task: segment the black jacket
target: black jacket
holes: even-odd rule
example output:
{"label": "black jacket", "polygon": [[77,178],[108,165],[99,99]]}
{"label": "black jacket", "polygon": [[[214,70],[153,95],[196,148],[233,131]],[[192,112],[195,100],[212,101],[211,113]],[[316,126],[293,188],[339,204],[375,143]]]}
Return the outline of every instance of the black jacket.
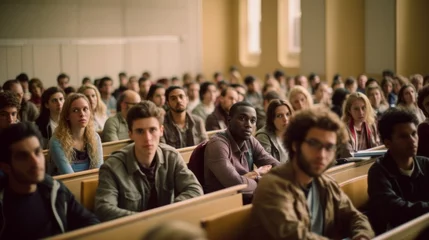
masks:
{"label": "black jacket", "polygon": [[[71,192],[59,181],[55,180],[47,174],[44,180],[38,184],[38,190],[42,196],[49,204],[52,208],[53,216],[52,222],[55,227],[51,233],[51,236],[74,230],[99,223],[99,221],[94,214],[90,212],[77,202]],[[0,180],[0,208],[1,212],[0,217],[0,238],[1,240],[7,220],[4,219],[3,208],[8,206],[3,206],[3,195],[7,182],[7,177],[3,176]]]}
{"label": "black jacket", "polygon": [[368,175],[369,212],[369,218],[373,227],[377,234],[382,233],[391,228],[395,227],[422,215],[429,212],[429,158],[418,156],[414,158],[414,170],[411,177],[401,174],[389,151],[385,155],[377,160],[370,169]]}

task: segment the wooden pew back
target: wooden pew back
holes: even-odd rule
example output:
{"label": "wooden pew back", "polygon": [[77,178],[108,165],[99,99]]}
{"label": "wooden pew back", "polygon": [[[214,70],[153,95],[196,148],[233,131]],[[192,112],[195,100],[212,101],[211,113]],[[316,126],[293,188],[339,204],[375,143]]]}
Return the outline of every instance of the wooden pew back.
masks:
{"label": "wooden pew back", "polygon": [[81,183],[81,204],[86,208],[91,211],[93,211],[94,210],[95,200],[96,191],[98,186],[98,178],[93,179],[83,180]]}
{"label": "wooden pew back", "polygon": [[225,131],[227,129],[219,129],[221,130],[217,130],[207,131],[207,134],[209,139],[217,133]]}
{"label": "wooden pew back", "polygon": [[92,170],[88,170],[75,173],[60,175],[52,177],[54,178],[54,179],[62,181],[64,184],[71,192],[79,203],[81,199],[81,182],[85,180],[98,179],[98,175],[99,169],[90,169]]}
{"label": "wooden pew back", "polygon": [[356,177],[344,182],[340,183],[341,188],[350,199],[353,204],[357,209],[361,211],[365,211],[367,208],[367,206],[369,198],[367,190],[368,186],[367,181],[367,175],[363,175],[363,176]]}
{"label": "wooden pew back", "polygon": [[396,240],[411,239],[409,240],[416,239],[425,239],[420,236],[424,231],[426,235],[429,227],[429,213],[426,213],[426,214],[419,217],[399,226],[389,231],[374,238],[374,240]]}
{"label": "wooden pew back", "polygon": [[208,239],[213,240],[226,240],[224,239],[232,240],[236,240],[243,239],[243,235],[245,231],[249,224],[250,220],[252,205],[247,205],[242,207],[221,213],[205,218],[201,220],[201,225],[206,231]]}
{"label": "wooden pew back", "polygon": [[190,159],[190,157],[192,154],[192,153],[197,146],[190,146],[192,147],[180,148],[182,149],[177,149],[179,153],[180,153],[186,164],[188,164]]}
{"label": "wooden pew back", "polygon": [[129,240],[139,239],[152,227],[162,222],[178,220],[187,222],[196,226],[200,226],[200,220],[205,217],[221,212],[240,207],[242,206],[242,194],[237,192],[247,187],[245,185],[238,185],[202,196],[150,210],[130,216],[118,219],[64,234],[55,236],[49,239],[121,239],[125,237]]}
{"label": "wooden pew back", "polygon": [[126,140],[121,140],[117,141],[109,142],[102,143],[103,153],[103,155],[109,155],[114,152],[119,150],[128,145],[132,143],[133,141],[129,139],[124,139]]}

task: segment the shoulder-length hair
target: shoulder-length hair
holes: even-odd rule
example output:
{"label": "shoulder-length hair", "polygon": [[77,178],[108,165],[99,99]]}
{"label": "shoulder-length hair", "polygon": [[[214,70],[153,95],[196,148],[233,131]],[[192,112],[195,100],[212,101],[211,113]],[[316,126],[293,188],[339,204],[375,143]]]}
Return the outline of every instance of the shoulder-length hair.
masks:
{"label": "shoulder-length hair", "polygon": [[90,84],[86,84],[86,85],[81,86],[78,91],[78,93],[84,94],[85,90],[90,89],[94,90],[95,93],[97,98],[97,106],[95,110],[92,110],[92,106],[91,108],[91,112],[98,118],[102,118],[107,114],[106,109],[107,111],[107,108],[103,101],[102,101],[100,93],[96,87],[94,85]]}
{"label": "shoulder-length hair", "polygon": [[[397,106],[398,105],[406,105],[406,103],[403,94],[404,96],[404,91],[408,88],[412,88],[414,91],[414,93],[417,99],[417,93],[415,88],[414,85],[410,84],[406,84],[402,86],[398,94]],[[414,104],[417,106],[417,103]]]}
{"label": "shoulder-length hair", "polygon": [[352,104],[357,100],[361,100],[364,102],[365,106],[365,122],[369,125],[371,125],[375,123],[375,113],[367,96],[366,95],[359,92],[355,92],[355,93],[350,94],[343,105],[343,114],[342,119],[346,124],[349,123],[352,118],[350,112]]}
{"label": "shoulder-length hair", "polygon": [[296,95],[300,93],[304,95],[306,98],[308,105],[308,107],[312,107],[313,105],[313,99],[311,95],[307,89],[302,86],[298,85],[295,85],[289,92],[289,96],[288,98],[290,103],[292,103],[292,98]]}
{"label": "shoulder-length hair", "polygon": [[286,106],[288,109],[291,115],[293,115],[294,111],[292,106],[288,101],[279,99],[274,99],[272,100],[271,100],[268,106],[267,110],[266,129],[274,133],[276,130],[276,128],[274,124],[274,121],[276,117],[276,109],[281,106]]}
{"label": "shoulder-length hair", "polygon": [[[74,157],[72,132],[71,127],[70,121],[68,120],[71,112],[71,107],[73,102],[78,99],[84,99],[90,106],[90,102],[84,94],[76,93],[72,93],[67,97],[62,109],[60,117],[59,124],[54,133],[55,137],[57,138],[61,145],[66,157],[70,163]],[[93,116],[91,113],[89,120],[84,132],[84,141],[87,148],[87,152],[91,160],[90,163],[90,168],[94,168],[97,166],[99,159],[97,159],[98,152],[97,151],[97,140],[95,128],[93,120]]]}
{"label": "shoulder-length hair", "polygon": [[[61,93],[63,96],[63,98],[65,98],[65,94],[63,90],[61,88],[57,87],[50,87],[44,91],[41,97],[41,109],[39,117],[36,120],[36,124],[40,127],[46,128],[47,125],[50,120],[50,110],[44,106],[48,104],[51,96],[57,93]],[[42,135],[46,138],[47,137],[46,132],[47,131],[42,131]]]}

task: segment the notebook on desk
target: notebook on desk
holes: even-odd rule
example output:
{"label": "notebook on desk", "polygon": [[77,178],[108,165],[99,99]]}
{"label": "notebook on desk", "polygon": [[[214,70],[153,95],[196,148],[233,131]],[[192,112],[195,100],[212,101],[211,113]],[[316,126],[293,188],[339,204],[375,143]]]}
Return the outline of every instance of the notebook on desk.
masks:
{"label": "notebook on desk", "polygon": [[385,150],[374,150],[370,151],[364,150],[353,153],[353,157],[355,158],[370,157],[376,157],[384,155],[387,151],[387,150],[383,149]]}

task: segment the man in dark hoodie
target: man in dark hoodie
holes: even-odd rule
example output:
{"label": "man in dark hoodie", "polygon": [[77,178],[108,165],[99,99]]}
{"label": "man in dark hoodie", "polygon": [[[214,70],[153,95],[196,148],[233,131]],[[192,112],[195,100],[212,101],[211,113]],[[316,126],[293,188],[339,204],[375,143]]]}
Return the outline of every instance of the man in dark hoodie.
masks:
{"label": "man in dark hoodie", "polygon": [[375,162],[371,167],[368,173],[369,218],[374,229],[378,234],[402,224],[429,212],[429,159],[421,156],[417,156],[418,140],[417,127],[418,123],[415,114],[402,110],[394,109],[390,109],[383,114],[378,123],[378,129],[382,140],[388,150],[386,154]]}
{"label": "man in dark hoodie", "polygon": [[0,168],[5,175],[0,178],[0,206],[2,213],[0,216],[0,239],[38,239],[48,237],[91,225],[99,223],[99,221],[96,217],[77,202],[71,192],[60,182],[53,179],[49,176],[45,174],[45,160],[41,146],[41,135],[34,125],[28,122],[21,122],[10,126],[1,133],[0,142],[0,152],[4,155],[0,160]]}

